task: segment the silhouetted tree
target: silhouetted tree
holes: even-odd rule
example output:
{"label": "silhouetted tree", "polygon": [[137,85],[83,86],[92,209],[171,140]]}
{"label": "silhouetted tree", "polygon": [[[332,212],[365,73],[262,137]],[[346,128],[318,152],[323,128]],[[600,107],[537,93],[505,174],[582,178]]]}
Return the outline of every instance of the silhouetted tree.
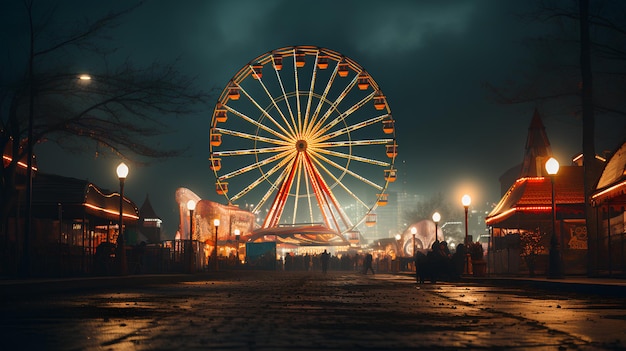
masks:
{"label": "silhouetted tree", "polygon": [[[602,164],[596,158],[596,113],[606,118],[613,116],[618,121],[623,121],[626,116],[625,96],[626,86],[626,51],[623,46],[626,41],[626,3],[611,1],[575,0],[571,1],[541,1],[536,12],[529,14],[529,18],[557,23],[562,30],[559,36],[540,38],[534,42],[552,48],[549,56],[552,64],[536,71],[541,75],[528,77],[524,84],[514,86],[509,91],[487,84],[488,89],[492,91],[501,103],[518,103],[533,102],[547,106],[565,107],[571,115],[582,120],[582,148],[584,161],[584,190],[586,199],[590,198],[602,170]],[[597,234],[597,220],[595,212],[590,206],[590,202],[586,201],[586,222],[588,237],[588,251],[590,255],[596,250],[595,245]],[[593,273],[593,260],[590,256],[588,273]],[[568,61],[578,56],[578,63]],[[621,135],[626,135],[625,129]],[[617,129],[621,125],[616,123]]]}
{"label": "silhouetted tree", "polygon": [[[105,33],[119,24],[126,14],[136,10],[140,5],[131,6],[122,10],[111,12],[95,20],[64,22],[63,30],[50,27],[57,10],[47,2],[38,3],[34,0],[23,0],[23,10],[11,14],[24,17],[27,33],[23,47],[27,53],[12,53],[11,57],[25,58],[26,63],[20,60],[2,68],[6,71],[0,75],[2,89],[0,95],[0,148],[8,157],[3,160],[0,182],[0,237],[5,243],[8,217],[16,207],[17,199],[16,176],[20,159],[32,163],[33,146],[43,141],[58,144],[61,148],[78,152],[89,150],[89,145],[98,145],[98,149],[142,164],[148,160],[180,155],[185,148],[167,149],[152,141],[152,137],[169,132],[171,128],[165,121],[199,111],[210,95],[194,86],[195,79],[178,72],[176,61],[163,64],[156,62],[143,66],[136,66],[130,60],[114,65],[109,58],[114,51],[105,49]],[[73,68],[79,62],[91,62],[90,79],[80,79],[80,73]],[[30,221],[27,219],[24,238],[24,250],[28,250],[28,236]],[[27,176],[26,196],[30,196],[32,177]],[[15,33],[23,33],[17,27]]]}

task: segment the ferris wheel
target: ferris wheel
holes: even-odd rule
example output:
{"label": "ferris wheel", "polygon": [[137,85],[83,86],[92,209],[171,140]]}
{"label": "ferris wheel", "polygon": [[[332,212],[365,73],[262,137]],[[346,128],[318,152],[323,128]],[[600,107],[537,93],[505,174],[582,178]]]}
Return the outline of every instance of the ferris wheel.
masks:
{"label": "ferris wheel", "polygon": [[234,75],[222,92],[213,112],[210,131],[210,167],[216,177],[215,189],[217,193],[225,196],[230,204],[245,206],[264,219],[261,228],[271,228],[280,226],[319,223],[339,234],[356,231],[358,225],[375,223],[375,209],[388,203],[386,188],[397,178],[394,163],[397,153],[394,123],[386,98],[373,78],[355,61],[333,50],[311,46],[290,46],[270,51],[250,61]]}

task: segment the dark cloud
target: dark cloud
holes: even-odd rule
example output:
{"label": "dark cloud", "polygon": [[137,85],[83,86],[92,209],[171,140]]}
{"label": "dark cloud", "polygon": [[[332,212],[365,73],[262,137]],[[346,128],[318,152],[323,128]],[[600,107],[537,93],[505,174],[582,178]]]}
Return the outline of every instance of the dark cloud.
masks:
{"label": "dark cloud", "polygon": [[[519,16],[531,7],[533,2],[480,0],[476,1],[336,1],[322,0],[311,2],[279,0],[261,1],[160,1],[148,1],[116,28],[108,45],[118,48],[117,58],[129,58],[137,62],[162,61],[180,57],[182,70],[198,77],[198,83],[205,88],[220,91],[240,68],[254,58],[273,49],[291,45],[312,45],[331,48],[350,57],[366,68],[387,96],[398,127],[399,155],[412,191],[423,194],[441,191],[454,196],[457,188],[473,187],[481,202],[496,202],[499,198],[499,175],[522,160],[527,128],[535,105],[507,106],[496,104],[482,87],[483,82],[502,84],[528,70],[534,53],[524,42],[526,38],[545,30],[545,24],[523,21]],[[183,121],[171,121],[175,130],[159,143],[191,146],[185,157],[130,171],[127,191],[139,204],[148,192],[158,213],[165,217],[168,233],[172,236],[176,229],[175,189],[180,186],[189,187],[205,198],[220,199],[213,191],[213,180],[208,168],[208,132],[211,110]],[[58,150],[41,146],[39,150],[41,168],[46,171],[92,179],[106,187],[115,187],[116,181],[113,177],[116,160],[88,157],[62,159]],[[547,133],[558,156],[566,159],[581,150],[580,124],[573,119],[546,117]],[[68,21],[73,13],[92,16],[128,6],[125,0],[93,4],[81,2],[62,2],[58,17]],[[111,169],[111,175],[93,170]],[[393,186],[400,190],[401,182]]]}

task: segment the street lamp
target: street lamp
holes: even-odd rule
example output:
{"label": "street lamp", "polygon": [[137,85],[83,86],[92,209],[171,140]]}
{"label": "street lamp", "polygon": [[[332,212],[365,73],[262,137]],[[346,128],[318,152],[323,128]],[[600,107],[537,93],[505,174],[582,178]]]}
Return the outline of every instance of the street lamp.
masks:
{"label": "street lamp", "polygon": [[438,235],[437,231],[438,227],[438,224],[441,219],[441,215],[437,212],[436,212],[432,215],[432,219],[435,224],[435,235],[436,243],[438,240]]}
{"label": "street lamp", "polygon": [[239,247],[240,233],[241,233],[239,229],[235,229],[234,232],[235,237],[236,241],[236,255],[237,265],[239,262]]}
{"label": "street lamp", "polygon": [[464,244],[466,252],[465,273],[465,274],[469,274],[470,252],[469,254],[468,245],[468,212],[469,206],[471,203],[471,198],[468,194],[464,194],[461,200],[463,207],[464,205],[465,223],[465,235]]}
{"label": "street lamp", "polygon": [[214,219],[213,223],[215,228],[215,240],[213,256],[214,264],[214,268],[216,272],[218,269],[217,255],[218,243],[218,228],[220,224],[220,220],[218,219]]}
{"label": "street lamp", "polygon": [[561,256],[558,237],[556,231],[556,216],[555,193],[555,176],[558,172],[559,168],[559,162],[554,158],[552,157],[546,162],[545,167],[547,172],[550,176],[551,180],[551,193],[552,225],[552,234],[550,242],[549,261],[549,267],[548,278],[563,278],[563,273],[561,261]]}
{"label": "street lamp", "polygon": [[193,247],[193,232],[194,226],[193,221],[194,211],[196,206],[196,202],[193,200],[189,200],[187,203],[187,207],[189,211],[189,241],[188,245],[189,265],[189,271],[192,272],[194,271],[193,266],[193,253],[192,255]]}
{"label": "street lamp", "polygon": [[410,229],[411,235],[412,233],[412,238],[413,254],[414,258],[416,255],[416,249],[417,251],[416,244],[416,236],[417,230],[415,227],[411,227]]}
{"label": "street lamp", "polygon": [[119,228],[117,242],[117,254],[119,255],[120,273],[122,275],[127,275],[127,266],[125,246],[125,242],[123,226],[123,209],[124,187],[124,182],[129,172],[129,168],[126,164],[122,162],[118,166],[116,170],[117,175],[119,179],[120,189],[119,214]]}

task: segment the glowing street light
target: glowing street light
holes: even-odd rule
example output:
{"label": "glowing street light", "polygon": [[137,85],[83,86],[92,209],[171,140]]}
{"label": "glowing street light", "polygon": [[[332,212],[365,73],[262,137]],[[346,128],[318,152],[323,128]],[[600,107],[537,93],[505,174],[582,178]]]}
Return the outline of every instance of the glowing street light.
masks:
{"label": "glowing street light", "polygon": [[218,219],[214,219],[213,223],[215,228],[215,242],[213,256],[214,264],[214,268],[216,272],[218,269],[217,255],[218,245],[218,229],[220,224],[220,220]]}
{"label": "glowing street light", "polygon": [[127,275],[127,266],[125,246],[125,242],[123,226],[123,209],[124,187],[124,182],[129,172],[129,168],[126,164],[122,162],[118,166],[116,170],[117,175],[119,179],[120,187],[119,215],[119,228],[117,242],[117,254],[119,255],[120,275]]}
{"label": "glowing street light", "polygon": [[189,257],[189,271],[192,272],[194,271],[193,266],[193,241],[192,243],[193,237],[193,233],[194,225],[193,221],[194,211],[196,206],[196,202],[193,200],[189,200],[187,203],[187,207],[189,211],[189,236],[188,251],[187,253]]}
{"label": "glowing street light", "polygon": [[432,219],[435,224],[435,235],[436,243],[438,240],[438,232],[437,234],[438,228],[438,223],[439,223],[441,219],[441,215],[437,212],[436,212],[432,215]]}
{"label": "glowing street light", "polygon": [[556,216],[555,193],[555,177],[559,170],[559,162],[554,158],[552,157],[546,162],[545,167],[547,172],[550,176],[551,182],[551,192],[552,224],[552,234],[550,242],[549,259],[549,267],[548,278],[563,278],[563,273],[561,261],[561,256],[558,237],[556,233]]}
{"label": "glowing street light", "polygon": [[241,233],[239,229],[235,229],[234,232],[235,237],[236,241],[236,251],[237,265],[239,262],[239,245],[240,235]]}

